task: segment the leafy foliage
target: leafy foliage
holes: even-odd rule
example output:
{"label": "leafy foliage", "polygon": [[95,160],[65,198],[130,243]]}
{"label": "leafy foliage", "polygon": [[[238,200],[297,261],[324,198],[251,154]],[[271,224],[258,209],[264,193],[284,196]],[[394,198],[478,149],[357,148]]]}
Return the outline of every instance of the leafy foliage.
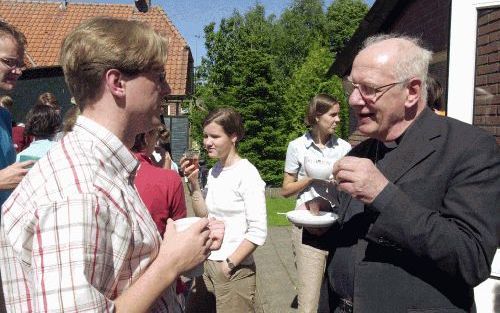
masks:
{"label": "leafy foliage", "polygon": [[[340,136],[345,138],[348,134],[348,112],[339,78],[326,78],[326,73],[334,58],[334,54],[356,28],[361,18],[366,12],[366,6],[359,5],[360,0],[336,0],[324,13],[322,0],[294,0],[278,19],[273,15],[266,16],[264,7],[258,4],[243,14],[236,11],[229,17],[221,20],[217,29],[213,22],[204,28],[207,54],[197,72],[198,81],[194,104],[190,108],[190,118],[193,139],[201,145],[202,141],[202,122],[208,111],[221,106],[232,106],[243,116],[246,135],[238,147],[239,153],[250,160],[259,170],[263,178],[269,186],[277,186],[281,184],[287,142],[305,131],[303,120],[306,106],[310,98],[320,92],[330,93],[338,98],[342,104],[341,115],[342,121],[338,131]],[[350,22],[345,22],[345,28],[340,24],[330,20],[340,18],[339,14]],[[354,6],[353,10],[348,9],[351,2]]]}
{"label": "leafy foliage", "polygon": [[368,11],[368,5],[362,0],[335,0],[327,10],[327,22],[326,29],[328,36],[328,41],[332,52],[337,53],[342,50],[344,46],[351,37]]}

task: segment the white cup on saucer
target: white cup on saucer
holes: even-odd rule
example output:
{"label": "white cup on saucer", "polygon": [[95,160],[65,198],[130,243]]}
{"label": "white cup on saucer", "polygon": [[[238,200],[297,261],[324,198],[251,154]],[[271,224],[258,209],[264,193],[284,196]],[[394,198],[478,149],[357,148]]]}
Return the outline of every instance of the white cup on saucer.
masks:
{"label": "white cup on saucer", "polygon": [[323,180],[328,180],[332,177],[333,165],[333,160],[326,158],[306,156],[304,162],[304,169],[307,176],[313,178]]}

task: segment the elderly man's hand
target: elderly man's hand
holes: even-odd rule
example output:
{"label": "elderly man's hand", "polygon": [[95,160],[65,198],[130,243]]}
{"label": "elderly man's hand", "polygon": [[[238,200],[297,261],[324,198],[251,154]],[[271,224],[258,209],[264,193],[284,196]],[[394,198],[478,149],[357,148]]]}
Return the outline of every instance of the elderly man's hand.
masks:
{"label": "elderly man's hand", "polygon": [[337,183],[337,189],[345,192],[367,204],[372,203],[382,190],[387,186],[388,182],[387,178],[378,170],[373,162],[370,159],[348,156],[341,159],[334,164],[333,171],[334,176]]}

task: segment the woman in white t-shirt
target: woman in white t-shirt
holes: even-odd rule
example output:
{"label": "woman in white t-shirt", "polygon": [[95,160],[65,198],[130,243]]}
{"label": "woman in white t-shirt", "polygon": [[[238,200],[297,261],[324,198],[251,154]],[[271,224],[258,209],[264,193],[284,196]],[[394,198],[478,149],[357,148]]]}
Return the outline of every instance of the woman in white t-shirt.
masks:
{"label": "woman in white t-shirt", "polygon": [[[296,207],[318,196],[319,187],[324,186],[333,170],[333,164],[349,152],[351,148],[350,144],[335,135],[335,129],[340,120],[339,112],[340,108],[339,102],[331,96],[326,94],[318,94],[310,100],[305,121],[310,128],[305,134],[289,143],[287,150],[282,188],[282,195],[286,197],[297,195]],[[299,312],[317,312],[320,292],[328,252],[320,247],[303,243],[303,231],[302,227],[293,226],[292,237],[292,245],[298,277],[298,305]]]}
{"label": "woman in white t-shirt", "polygon": [[198,179],[198,169],[187,160],[181,160],[181,168],[187,177],[194,211],[198,217],[214,217],[225,222],[224,240],[220,249],[211,253],[204,265],[204,275],[195,279],[195,285],[188,297],[186,312],[253,312],[256,286],[256,269],[252,253],[258,246],[263,245],[267,235],[267,226],[265,196],[265,184],[255,167],[246,159],[242,159],[237,152],[237,143],[243,138],[243,126],[240,115],[231,108],[221,108],[209,113],[203,124],[204,139],[203,143],[209,157],[219,160],[209,172],[206,186],[202,194]]}

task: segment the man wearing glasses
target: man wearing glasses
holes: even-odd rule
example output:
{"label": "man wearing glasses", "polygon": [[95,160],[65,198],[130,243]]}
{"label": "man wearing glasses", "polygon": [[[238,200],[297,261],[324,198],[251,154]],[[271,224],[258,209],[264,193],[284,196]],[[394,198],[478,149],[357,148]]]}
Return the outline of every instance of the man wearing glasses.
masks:
{"label": "man wearing glasses", "polygon": [[164,239],[160,237],[154,222],[135,189],[134,178],[139,163],[127,147],[132,147],[136,134],[148,131],[159,122],[162,101],[169,91],[164,72],[168,42],[145,23],[108,18],[94,18],[86,21],[74,29],[65,39],[61,49],[60,60],[68,87],[82,111],[73,130],[65,136],[48,152],[47,156],[38,161],[3,206],[0,230],[0,265],[7,312],[181,312],[173,284],[179,275],[205,260],[211,250],[220,247],[222,237],[217,237],[207,228],[208,219],[201,219],[186,231],[177,232],[171,219],[167,223]]}
{"label": "man wearing glasses", "polygon": [[[28,161],[19,163],[15,163],[15,151],[12,140],[12,119],[11,114],[6,108],[0,108],[0,207],[10,194],[10,191],[16,187],[28,171],[27,167],[31,165],[33,161]],[[23,61],[26,41],[25,36],[10,24],[0,21],[0,90],[6,91],[10,91],[14,88],[18,78],[21,76],[24,65]]]}
{"label": "man wearing glasses", "polygon": [[334,312],[367,312],[371,313],[426,312],[475,312],[472,288],[488,277],[493,256],[498,242],[500,190],[500,154],[493,136],[480,129],[453,119],[436,115],[426,105],[426,81],[431,52],[423,48],[416,39],[392,35],[370,37],[355,58],[350,75],[345,82],[350,105],[357,117],[359,131],[370,138],[356,146],[349,154],[334,165],[333,172],[337,184],[340,222],[330,229],[331,247],[328,268],[330,302]]}

